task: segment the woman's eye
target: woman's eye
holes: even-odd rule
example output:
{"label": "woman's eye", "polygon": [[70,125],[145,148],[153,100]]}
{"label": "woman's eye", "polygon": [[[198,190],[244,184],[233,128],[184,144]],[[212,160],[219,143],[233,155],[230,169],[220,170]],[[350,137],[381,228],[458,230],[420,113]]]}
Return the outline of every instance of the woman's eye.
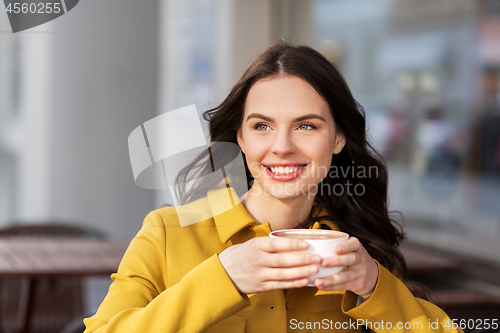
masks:
{"label": "woman's eye", "polygon": [[263,130],[261,131],[269,129],[269,126],[265,124],[257,124],[254,128],[258,130]]}
{"label": "woman's eye", "polygon": [[312,125],[308,124],[302,124],[300,125],[299,125],[298,129],[303,130],[308,130],[315,129],[316,127]]}

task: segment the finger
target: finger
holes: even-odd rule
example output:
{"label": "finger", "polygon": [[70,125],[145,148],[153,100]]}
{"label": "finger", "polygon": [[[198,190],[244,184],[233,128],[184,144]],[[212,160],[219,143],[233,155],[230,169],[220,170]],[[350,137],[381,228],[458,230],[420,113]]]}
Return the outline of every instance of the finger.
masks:
{"label": "finger", "polygon": [[277,268],[284,267],[291,267],[302,266],[310,264],[319,264],[321,261],[321,257],[318,255],[309,253],[277,252],[267,254],[264,258],[264,266]]}
{"label": "finger", "polygon": [[309,284],[309,280],[307,278],[303,278],[301,279],[285,281],[268,281],[264,283],[264,291],[280,289],[302,288],[303,287],[307,286]]}
{"label": "finger", "polygon": [[306,278],[313,275],[318,273],[319,269],[318,265],[312,264],[313,265],[299,266],[301,267],[279,268],[269,268],[264,270],[263,274],[263,281],[287,281],[299,279]]}
{"label": "finger", "polygon": [[322,278],[324,280],[324,284],[327,285],[335,285],[344,284],[348,282],[362,278],[364,275],[361,271],[353,269],[347,269],[336,274]]}
{"label": "finger", "polygon": [[346,270],[339,273],[329,276],[323,278],[319,278],[314,281],[314,284],[319,288],[326,290],[352,290],[345,287],[351,284],[349,283],[355,282],[362,278],[364,275],[356,270]]}
{"label": "finger", "polygon": [[369,290],[373,291],[374,287],[368,288],[367,289],[366,280],[362,279],[357,279],[339,283],[333,284],[321,283],[320,279],[316,279],[315,284],[318,289],[331,291],[332,290],[349,290],[359,295],[369,292]]}
{"label": "finger", "polygon": [[304,241],[299,239],[285,238],[273,238],[261,237],[258,245],[260,250],[267,252],[293,251],[302,251],[308,248],[309,244]]}
{"label": "finger", "polygon": [[352,266],[360,263],[361,262],[360,257],[361,256],[356,253],[350,253],[342,255],[337,255],[330,257],[324,259],[321,263],[323,267],[347,266]]}
{"label": "finger", "polygon": [[350,239],[337,245],[335,248],[335,253],[339,255],[342,254],[358,251],[361,247],[362,246],[360,242],[357,238],[353,237],[350,238]]}
{"label": "finger", "polygon": [[328,284],[322,283],[316,279],[315,284],[315,285],[318,289],[326,291],[341,290],[355,290],[356,285],[352,282],[347,283],[333,284],[332,285]]}

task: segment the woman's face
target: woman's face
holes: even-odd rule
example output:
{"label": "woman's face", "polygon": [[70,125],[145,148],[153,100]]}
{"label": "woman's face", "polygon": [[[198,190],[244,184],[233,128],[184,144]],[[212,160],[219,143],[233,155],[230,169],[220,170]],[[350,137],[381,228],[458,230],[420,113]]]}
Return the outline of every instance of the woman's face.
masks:
{"label": "woman's face", "polygon": [[246,100],[242,125],[237,134],[237,140],[245,156],[250,171],[255,179],[251,193],[264,193],[280,199],[286,199],[304,195],[315,194],[318,185],[327,174],[331,164],[332,154],[338,154],[342,149],[345,142],[342,134],[336,133],[335,126],[328,104],[313,88],[306,80],[293,76],[277,76],[257,81],[250,90]]}

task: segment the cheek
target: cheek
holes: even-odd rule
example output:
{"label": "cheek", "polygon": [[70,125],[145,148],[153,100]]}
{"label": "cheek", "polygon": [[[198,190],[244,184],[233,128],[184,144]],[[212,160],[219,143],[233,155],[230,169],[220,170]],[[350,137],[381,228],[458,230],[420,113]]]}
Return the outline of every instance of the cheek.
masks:
{"label": "cheek", "polygon": [[267,150],[267,141],[269,140],[266,140],[257,136],[258,137],[254,136],[253,137],[249,136],[250,137],[245,138],[245,154],[251,158],[253,159],[260,158],[264,156],[265,156]]}
{"label": "cheek", "polygon": [[316,160],[324,160],[327,156],[331,159],[334,149],[334,144],[329,139],[325,138],[319,138],[316,140],[308,140],[306,145],[303,147],[304,151],[309,152],[312,158]]}
{"label": "cheek", "polygon": [[317,170],[316,173],[319,178],[323,179],[328,174],[331,164],[332,157],[333,153],[333,144],[328,140],[318,140],[313,143],[307,147],[309,153],[309,157],[315,162]]}
{"label": "cheek", "polygon": [[259,168],[266,155],[266,148],[265,146],[266,142],[261,139],[253,137],[254,138],[246,138],[245,143],[245,156],[249,169],[254,169]]}

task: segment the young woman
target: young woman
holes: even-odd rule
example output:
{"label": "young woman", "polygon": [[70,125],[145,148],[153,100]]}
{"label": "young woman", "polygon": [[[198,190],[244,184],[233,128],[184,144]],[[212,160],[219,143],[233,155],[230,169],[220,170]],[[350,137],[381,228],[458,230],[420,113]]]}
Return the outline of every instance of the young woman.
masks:
{"label": "young woman", "polygon": [[[359,332],[364,329],[380,332],[390,330],[395,332],[456,331],[444,312],[426,300],[423,290],[413,287],[414,295],[403,282],[406,272],[405,262],[397,248],[403,236],[387,216],[387,171],[383,162],[366,140],[365,118],[362,108],[353,98],[342,76],[327,60],[311,48],[278,42],[266,49],[255,59],[219,106],[206,112],[212,142],[231,142],[239,145],[245,157],[249,190],[241,203],[228,210],[219,208],[227,196],[227,190],[213,191],[194,202],[210,206],[214,216],[192,225],[181,227],[174,207],[160,209],[147,215],[141,230],[130,244],[107,295],[96,315],[85,320],[88,332],[282,332],[337,330]],[[316,228],[342,230],[352,237],[336,247],[330,258],[295,252],[308,246],[300,239],[274,239],[266,237],[271,231],[291,228]],[[315,280],[315,287],[307,287],[307,277],[316,274],[319,266],[346,266],[343,271],[335,275]]]}

